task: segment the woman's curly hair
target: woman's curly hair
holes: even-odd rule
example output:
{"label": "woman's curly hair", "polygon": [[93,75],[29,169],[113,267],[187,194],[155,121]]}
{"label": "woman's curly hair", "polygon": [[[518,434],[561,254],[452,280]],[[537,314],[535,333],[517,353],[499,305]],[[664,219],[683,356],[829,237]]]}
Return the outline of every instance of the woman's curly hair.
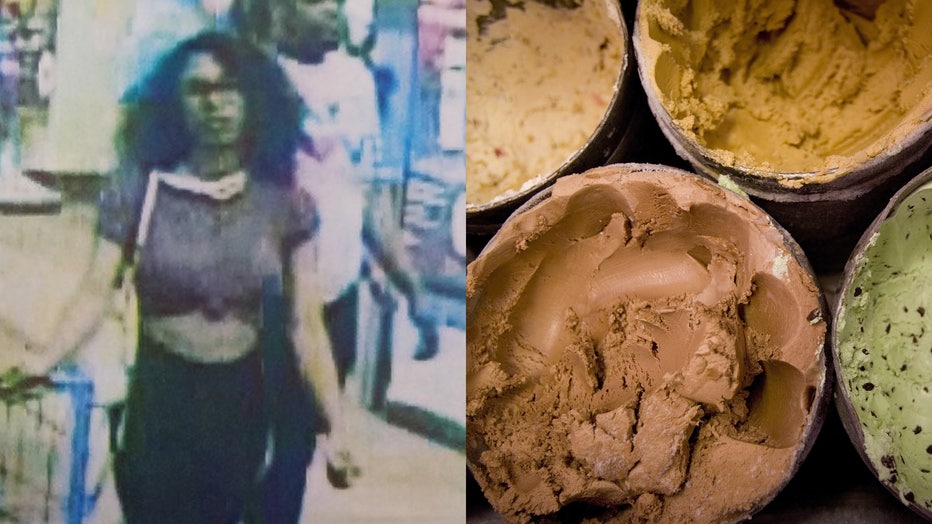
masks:
{"label": "woman's curly hair", "polygon": [[226,33],[204,32],[182,42],[160,60],[151,74],[125,94],[122,99],[125,109],[124,119],[117,140],[123,162],[144,172],[154,169],[173,170],[189,158],[193,144],[193,138],[186,126],[181,99],[181,82],[184,71],[192,55],[206,53],[216,59],[235,82],[244,99],[245,118],[240,146],[240,157],[252,177],[280,184],[289,184],[293,181],[295,154],[299,144],[301,128],[301,109],[300,101],[287,78],[275,61],[249,42]]}

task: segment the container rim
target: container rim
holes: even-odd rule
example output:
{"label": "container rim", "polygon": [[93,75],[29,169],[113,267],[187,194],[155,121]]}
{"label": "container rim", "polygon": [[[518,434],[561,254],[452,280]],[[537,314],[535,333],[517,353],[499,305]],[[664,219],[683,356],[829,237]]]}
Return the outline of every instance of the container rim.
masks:
{"label": "container rim", "polygon": [[576,149],[561,165],[549,173],[539,175],[529,180],[519,189],[506,192],[492,200],[481,204],[466,203],[467,220],[471,232],[493,232],[513,210],[542,188],[552,185],[557,178],[588,169],[608,160],[616,144],[610,142],[617,135],[620,140],[633,108],[626,107],[630,92],[637,81],[633,59],[631,33],[624,18],[621,4],[623,0],[604,0],[607,6],[616,10],[617,18],[612,18],[618,23],[623,43],[622,64],[613,86],[612,96],[598,124],[583,144]]}

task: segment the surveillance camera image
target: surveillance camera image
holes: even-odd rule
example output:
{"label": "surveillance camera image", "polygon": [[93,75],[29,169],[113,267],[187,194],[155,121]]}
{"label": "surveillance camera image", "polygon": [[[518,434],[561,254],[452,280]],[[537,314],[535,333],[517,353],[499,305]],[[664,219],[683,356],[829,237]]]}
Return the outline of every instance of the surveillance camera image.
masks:
{"label": "surveillance camera image", "polygon": [[5,300],[0,301],[0,523],[153,523],[458,522],[465,517],[465,328],[465,186],[465,2],[453,0],[0,0],[0,286]]}

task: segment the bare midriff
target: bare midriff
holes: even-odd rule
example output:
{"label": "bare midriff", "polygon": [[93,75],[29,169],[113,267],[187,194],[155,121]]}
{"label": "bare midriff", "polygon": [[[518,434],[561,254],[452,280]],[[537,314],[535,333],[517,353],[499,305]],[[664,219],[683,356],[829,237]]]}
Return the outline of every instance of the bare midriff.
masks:
{"label": "bare midriff", "polygon": [[142,322],[144,336],[160,344],[165,350],[191,361],[201,363],[217,363],[235,361],[257,348],[258,332],[254,325],[233,315],[227,315],[218,319],[208,319],[200,310],[180,315],[145,317]]}

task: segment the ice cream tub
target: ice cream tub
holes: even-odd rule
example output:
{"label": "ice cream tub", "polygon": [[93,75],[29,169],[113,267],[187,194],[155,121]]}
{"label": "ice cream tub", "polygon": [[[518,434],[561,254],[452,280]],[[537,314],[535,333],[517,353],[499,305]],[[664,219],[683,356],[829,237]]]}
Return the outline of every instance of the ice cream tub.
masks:
{"label": "ice cream tub", "polygon": [[700,172],[733,182],[775,217],[806,249],[811,259],[836,254],[837,270],[841,269],[857,239],[897,189],[922,169],[932,138],[932,3],[902,0],[833,2],[829,0],[773,1],[754,0],[738,6],[694,1],[646,0],[639,3],[633,30],[633,45],[649,106],[665,135],[684,159]]}
{"label": "ice cream tub", "polygon": [[467,465],[490,503],[509,523],[551,518],[568,521],[734,522],[748,518],[771,501],[796,472],[821,428],[832,384],[825,348],[829,320],[824,298],[804,254],[790,236],[755,204],[700,175],[660,165],[614,164],[563,177],[528,201],[509,218],[467,269]]}
{"label": "ice cream tub", "polygon": [[900,189],[863,235],[845,269],[843,284],[835,308],[837,321],[832,334],[837,383],[836,404],[845,429],[865,463],[883,485],[901,501],[927,520],[932,520],[932,352],[932,172],[930,168]]}
{"label": "ice cream tub", "polygon": [[515,3],[502,0],[467,0],[467,201],[467,229],[474,234],[492,234],[522,202],[561,176],[621,160],[637,139],[633,123],[650,117],[648,109],[634,100],[643,96],[636,74],[629,33],[617,0],[523,0]]}

